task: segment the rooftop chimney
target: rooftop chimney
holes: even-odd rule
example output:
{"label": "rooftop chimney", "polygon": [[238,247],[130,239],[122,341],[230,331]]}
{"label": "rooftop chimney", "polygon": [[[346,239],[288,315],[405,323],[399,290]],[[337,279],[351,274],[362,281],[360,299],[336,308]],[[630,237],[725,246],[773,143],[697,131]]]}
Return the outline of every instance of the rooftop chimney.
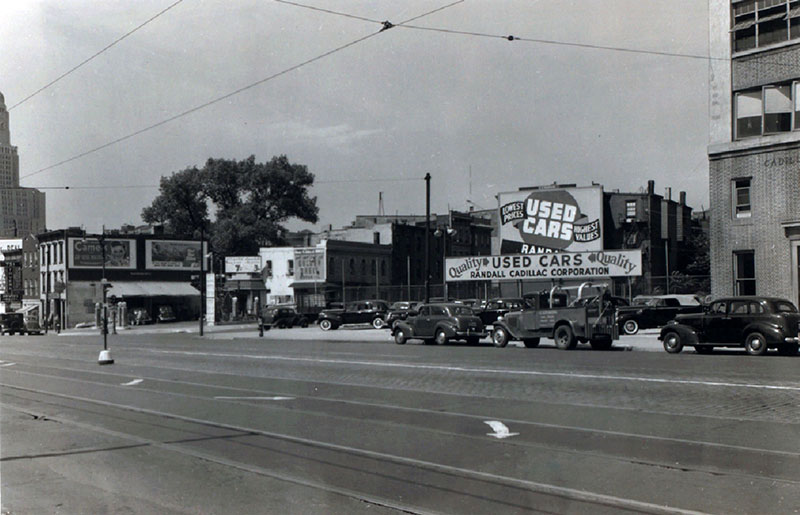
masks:
{"label": "rooftop chimney", "polygon": [[655,181],[653,180],[649,180],[648,183],[647,189],[647,193],[650,195],[654,195],[655,187]]}
{"label": "rooftop chimney", "polygon": [[684,191],[680,191],[679,196],[679,202],[680,204],[685,206],[686,204],[686,192]]}

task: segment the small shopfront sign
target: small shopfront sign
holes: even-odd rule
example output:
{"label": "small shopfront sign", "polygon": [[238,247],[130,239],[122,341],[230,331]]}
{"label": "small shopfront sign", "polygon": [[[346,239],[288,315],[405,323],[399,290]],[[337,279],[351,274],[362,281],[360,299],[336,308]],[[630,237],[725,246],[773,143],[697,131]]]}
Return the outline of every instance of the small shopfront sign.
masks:
{"label": "small shopfront sign", "polygon": [[294,253],[295,281],[324,281],[326,276],[325,269],[326,256],[325,249],[319,248],[295,248]]}

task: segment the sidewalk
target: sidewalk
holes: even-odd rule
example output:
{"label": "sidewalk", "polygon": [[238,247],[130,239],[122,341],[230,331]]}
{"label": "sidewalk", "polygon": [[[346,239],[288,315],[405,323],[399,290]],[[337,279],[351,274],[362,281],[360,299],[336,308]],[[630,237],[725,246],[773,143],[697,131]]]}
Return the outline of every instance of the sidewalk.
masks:
{"label": "sidewalk", "polygon": [[[255,321],[242,323],[208,326],[204,327],[204,336],[210,339],[223,340],[246,339],[258,339],[264,341],[281,341],[304,340],[373,342],[389,343],[394,342],[389,329],[374,329],[369,325],[344,327],[336,330],[324,331],[314,324],[306,328],[272,329],[265,331],[263,337],[259,337],[258,327]],[[116,336],[147,334],[191,334],[199,337],[199,321],[191,321],[137,326],[130,326],[126,329],[118,329]],[[658,339],[659,329],[649,329],[632,336],[622,336],[614,343],[613,348],[617,349],[658,352],[664,352],[662,344]],[[100,334],[97,328],[64,329],[60,334],[67,336],[85,335],[96,336]],[[552,346],[552,341],[544,339],[541,345]],[[521,342],[509,342],[510,346],[522,346]],[[481,343],[490,344],[490,340],[486,337]]]}

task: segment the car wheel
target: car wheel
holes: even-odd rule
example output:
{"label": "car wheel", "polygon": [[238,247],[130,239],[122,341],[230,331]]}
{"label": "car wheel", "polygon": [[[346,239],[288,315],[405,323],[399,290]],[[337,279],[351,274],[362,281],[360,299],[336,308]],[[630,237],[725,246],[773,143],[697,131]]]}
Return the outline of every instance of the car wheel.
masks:
{"label": "car wheel", "polygon": [[768,349],[767,343],[764,336],[761,333],[755,332],[748,335],[745,340],[745,348],[748,354],[753,355],[765,355]]}
{"label": "car wheel", "polygon": [[628,319],[623,324],[623,332],[628,335],[634,335],[638,333],[639,329],[639,325],[637,321],[632,319]]}
{"label": "car wheel", "polygon": [[561,325],[554,331],[554,338],[556,347],[562,350],[570,350],[575,348],[577,344],[577,340],[570,326],[566,325]]}
{"label": "car wheel", "polygon": [[595,339],[590,341],[590,344],[593,350],[609,350],[612,346],[614,340],[608,339]]}
{"label": "car wheel", "polygon": [[329,331],[329,330],[333,329],[333,325],[331,321],[326,319],[322,319],[319,323],[320,328],[324,331]]}
{"label": "car wheel", "polygon": [[523,343],[526,348],[534,348],[538,347],[540,342],[540,338],[536,337],[534,338],[529,338],[523,339]]}
{"label": "car wheel", "polygon": [[666,352],[671,353],[680,353],[683,348],[683,344],[680,336],[677,332],[671,331],[664,335],[663,342],[663,346]]}
{"label": "car wheel", "polygon": [[443,329],[438,329],[435,334],[435,343],[439,345],[444,345],[448,344],[449,340],[448,336],[447,335]]}
{"label": "car wheel", "polygon": [[711,354],[713,351],[713,346],[707,345],[698,345],[694,347],[696,352],[699,354]]}
{"label": "car wheel", "polygon": [[790,343],[786,343],[779,346],[778,349],[779,354],[783,356],[796,356],[798,353],[798,344]]}
{"label": "car wheel", "polygon": [[399,345],[402,345],[406,343],[408,339],[406,334],[404,330],[403,329],[399,329],[395,332],[394,337],[395,343]]}
{"label": "car wheel", "polygon": [[384,320],[379,317],[377,317],[372,320],[372,325],[375,329],[379,329],[383,328],[384,324]]}
{"label": "car wheel", "polygon": [[492,332],[492,342],[495,347],[506,347],[509,341],[509,336],[506,330],[501,327],[496,327]]}

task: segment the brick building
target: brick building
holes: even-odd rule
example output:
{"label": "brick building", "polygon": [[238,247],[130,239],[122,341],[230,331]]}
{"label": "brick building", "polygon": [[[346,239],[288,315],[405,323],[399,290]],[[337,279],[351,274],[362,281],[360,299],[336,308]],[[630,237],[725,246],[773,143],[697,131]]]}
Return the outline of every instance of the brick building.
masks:
{"label": "brick building", "polygon": [[710,232],[712,295],[749,294],[781,296],[797,303],[800,298],[800,199],[800,70],[800,3],[796,0],[709,0],[710,54],[715,57],[710,63],[710,144],[708,149],[711,211]]}

